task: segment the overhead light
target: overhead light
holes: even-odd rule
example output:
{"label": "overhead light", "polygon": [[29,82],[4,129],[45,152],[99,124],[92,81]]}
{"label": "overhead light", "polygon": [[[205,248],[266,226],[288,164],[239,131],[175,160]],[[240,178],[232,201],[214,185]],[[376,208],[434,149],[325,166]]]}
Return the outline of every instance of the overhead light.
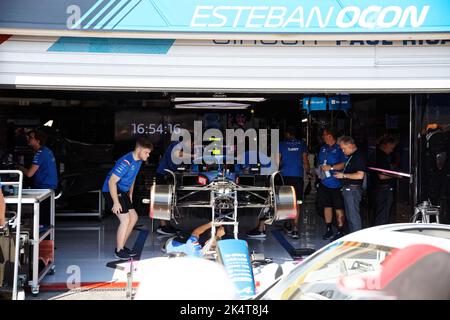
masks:
{"label": "overhead light", "polygon": [[215,110],[224,109],[231,110],[242,109],[246,109],[251,105],[249,104],[238,103],[226,102],[200,102],[196,103],[177,104],[173,107],[176,109],[202,109]]}
{"label": "overhead light", "polygon": [[261,102],[266,101],[266,98],[260,97],[229,97],[176,97],[171,99],[174,102],[188,102],[201,101],[205,102],[212,101],[227,101],[248,102]]}
{"label": "overhead light", "polygon": [[50,120],[46,122],[43,126],[52,127],[53,123],[53,120]]}
{"label": "overhead light", "polygon": [[301,119],[303,120],[300,122],[305,123],[309,120],[307,118],[303,118],[305,119]]}

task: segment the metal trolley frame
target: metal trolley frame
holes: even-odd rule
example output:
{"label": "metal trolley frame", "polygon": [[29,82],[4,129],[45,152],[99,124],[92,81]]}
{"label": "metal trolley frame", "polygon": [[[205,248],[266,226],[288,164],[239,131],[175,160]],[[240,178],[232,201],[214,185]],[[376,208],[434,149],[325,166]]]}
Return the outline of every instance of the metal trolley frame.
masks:
{"label": "metal trolley frame", "polygon": [[[54,257],[54,251],[52,261],[42,270],[39,273],[39,248],[41,241],[50,235],[50,240],[55,240],[55,195],[53,190],[47,189],[22,189],[23,175],[21,171],[15,170],[0,171],[0,174],[19,174],[19,181],[11,182],[2,182],[3,185],[19,185],[17,195],[4,197],[6,204],[17,204],[17,215],[13,225],[16,230],[16,239],[14,273],[13,299],[17,299],[18,267],[20,242],[20,228],[22,220],[22,206],[25,204],[33,205],[33,224],[31,237],[29,241],[32,246],[32,253],[31,280],[27,282],[31,289],[32,295],[38,295],[39,291],[39,284],[46,274],[53,274],[55,270]],[[50,224],[49,228],[41,233],[39,224],[40,216],[40,203],[50,197]]]}
{"label": "metal trolley frame", "polygon": [[2,185],[18,185],[17,199],[17,214],[14,223],[13,228],[15,228],[16,232],[15,247],[15,251],[14,255],[15,259],[14,264],[13,290],[12,295],[12,300],[24,299],[24,294],[22,291],[19,298],[18,285],[19,258],[20,248],[20,232],[21,224],[22,202],[22,193],[23,173],[18,170],[0,170],[0,174],[14,174],[18,175],[18,181],[8,182],[2,182]]}

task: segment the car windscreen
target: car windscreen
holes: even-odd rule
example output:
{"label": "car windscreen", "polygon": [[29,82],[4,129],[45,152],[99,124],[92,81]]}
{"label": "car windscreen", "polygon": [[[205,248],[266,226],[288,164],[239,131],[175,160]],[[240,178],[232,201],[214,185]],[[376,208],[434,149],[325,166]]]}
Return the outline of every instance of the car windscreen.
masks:
{"label": "car windscreen", "polygon": [[367,276],[379,272],[382,263],[391,252],[393,248],[366,243],[348,242],[339,242],[332,245],[305,262],[299,265],[287,276],[283,278],[263,295],[260,299],[289,300],[334,299],[332,300],[355,299],[356,297],[339,286],[340,281],[343,279],[356,276]]}

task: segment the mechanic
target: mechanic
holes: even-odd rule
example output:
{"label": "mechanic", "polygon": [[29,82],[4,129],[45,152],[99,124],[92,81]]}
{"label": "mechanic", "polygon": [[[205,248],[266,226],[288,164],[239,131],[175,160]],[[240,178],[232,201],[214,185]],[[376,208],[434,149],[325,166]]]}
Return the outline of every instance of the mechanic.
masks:
{"label": "mechanic", "polygon": [[[390,219],[390,214],[394,198],[395,177],[381,173],[376,173],[374,181],[375,182],[374,191],[374,217],[375,215],[374,224],[377,225],[388,224]],[[398,143],[396,138],[391,135],[385,135],[380,139],[376,153],[376,160],[375,167],[381,169],[392,170],[392,162],[390,157]]]}
{"label": "mechanic", "polygon": [[131,257],[137,254],[125,246],[126,242],[130,235],[138,219],[136,211],[133,204],[133,193],[135,180],[141,166],[142,162],[147,160],[153,149],[153,145],[148,138],[140,137],[136,143],[134,151],[128,153],[119,159],[113,168],[108,174],[103,185],[102,191],[107,207],[112,207],[111,211],[117,216],[120,222],[117,232],[117,245],[115,249],[114,256],[119,259],[123,260],[127,260]]}
{"label": "mechanic", "polygon": [[190,235],[186,235],[180,234],[174,237],[169,238],[166,242],[164,246],[164,250],[168,253],[183,253],[188,256],[200,257],[204,255],[208,250],[214,250],[217,242],[219,240],[225,235],[225,230],[223,226],[217,227],[215,237],[211,239],[210,235],[211,235],[210,229],[212,228],[212,221],[202,225],[193,230],[193,231]]}
{"label": "mechanic", "polygon": [[291,233],[293,239],[299,239],[298,227],[298,223],[301,210],[301,204],[303,200],[304,181],[303,179],[305,169],[309,178],[310,176],[310,168],[308,158],[308,152],[306,144],[301,140],[296,140],[296,131],[295,127],[288,127],[285,134],[285,141],[280,142],[279,150],[280,154],[279,155],[280,170],[285,185],[293,186],[297,197],[297,215],[293,222]]}
{"label": "mechanic", "polygon": [[[341,237],[344,233],[344,225],[345,221],[344,210],[344,204],[341,191],[342,182],[333,175],[337,170],[341,170],[344,168],[346,157],[337,143],[337,137],[333,128],[325,128],[322,134],[322,138],[325,143],[320,149],[318,157],[318,161],[319,165],[318,174],[320,181],[317,187],[317,199],[318,207],[324,208],[324,214],[326,226],[326,232],[322,238],[327,240]],[[332,225],[333,215],[333,208],[336,212],[336,217],[338,230],[335,236],[333,233]]]}
{"label": "mechanic", "polygon": [[[345,211],[350,233],[360,230],[362,227],[360,212],[360,206],[363,190],[363,184],[366,171],[366,161],[362,153],[357,147],[352,137],[346,136],[341,136],[338,141],[340,147],[345,155],[348,157],[343,169],[342,172],[338,172],[334,173],[334,177],[342,180],[343,187],[342,190],[342,194],[344,199]],[[337,239],[343,235],[342,230],[336,234],[333,240]]]}
{"label": "mechanic", "polygon": [[422,134],[420,140],[422,141],[423,159],[424,164],[421,173],[423,177],[421,183],[421,198],[429,200],[432,205],[443,205],[440,214],[440,223],[450,224],[450,156],[450,124],[428,123],[425,130],[422,130]]}
{"label": "mechanic", "polygon": [[[310,168],[307,153],[307,146],[303,141],[296,139],[296,127],[287,127],[285,134],[285,141],[280,142],[279,151],[279,166],[283,180],[285,185],[293,186],[297,199],[297,214],[295,219],[293,219],[293,224],[291,232],[291,236],[294,240],[299,238],[298,227],[298,222],[300,210],[300,205],[303,199],[303,192],[304,180],[303,182],[304,169],[310,177]],[[265,238],[265,225],[263,221],[260,221],[258,227],[250,231],[247,236],[251,238]]]}
{"label": "mechanic", "polygon": [[[250,174],[252,173],[251,169],[256,166],[259,168],[259,174],[264,175],[270,175],[277,170],[275,162],[273,165],[271,159],[266,153],[253,151],[246,151],[244,155],[244,164],[238,166],[238,171],[244,174]],[[256,159],[256,164],[251,162]]]}
{"label": "mechanic", "polygon": [[25,176],[29,178],[34,177],[33,187],[37,189],[50,189],[55,190],[58,184],[56,162],[53,152],[45,146],[47,139],[47,134],[42,131],[36,130],[30,130],[27,135],[29,145],[35,152],[31,167],[28,169],[18,164],[18,169],[22,171]]}
{"label": "mechanic", "polygon": [[[33,188],[38,189],[47,189],[56,190],[58,185],[56,162],[53,152],[46,146],[47,139],[48,137],[46,133],[40,130],[32,130],[27,133],[28,144],[35,152],[31,167],[27,169],[21,165],[17,165],[18,169],[23,172],[24,176],[29,178],[33,177]],[[51,223],[50,211],[51,205],[50,200],[46,200],[41,204],[40,213],[40,224],[49,226]]]}
{"label": "mechanic", "polygon": [[286,140],[280,143],[280,159],[279,157],[281,175],[283,176],[284,184],[293,186],[297,197],[297,206],[298,210],[297,215],[293,222],[292,232],[291,235],[293,239],[299,239],[298,227],[298,223],[301,210],[301,204],[303,200],[304,182],[304,171],[306,171],[308,177],[311,178],[308,156],[308,150],[306,144],[301,140],[296,140],[296,131],[295,127],[288,127],[285,134]]}

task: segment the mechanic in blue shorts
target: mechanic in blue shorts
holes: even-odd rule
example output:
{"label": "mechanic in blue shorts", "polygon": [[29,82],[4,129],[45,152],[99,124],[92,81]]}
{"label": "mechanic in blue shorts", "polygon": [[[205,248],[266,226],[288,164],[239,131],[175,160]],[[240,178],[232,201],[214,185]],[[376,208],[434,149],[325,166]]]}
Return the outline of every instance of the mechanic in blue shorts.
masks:
{"label": "mechanic in blue shorts", "polygon": [[133,204],[133,193],[135,180],[141,166],[142,162],[147,160],[154,147],[148,138],[142,137],[137,140],[134,151],[128,153],[119,159],[114,167],[108,174],[103,185],[102,190],[106,205],[117,216],[120,222],[117,232],[117,245],[114,253],[115,257],[122,260],[126,260],[137,254],[125,246],[126,242],[130,235],[138,219],[136,211]]}

